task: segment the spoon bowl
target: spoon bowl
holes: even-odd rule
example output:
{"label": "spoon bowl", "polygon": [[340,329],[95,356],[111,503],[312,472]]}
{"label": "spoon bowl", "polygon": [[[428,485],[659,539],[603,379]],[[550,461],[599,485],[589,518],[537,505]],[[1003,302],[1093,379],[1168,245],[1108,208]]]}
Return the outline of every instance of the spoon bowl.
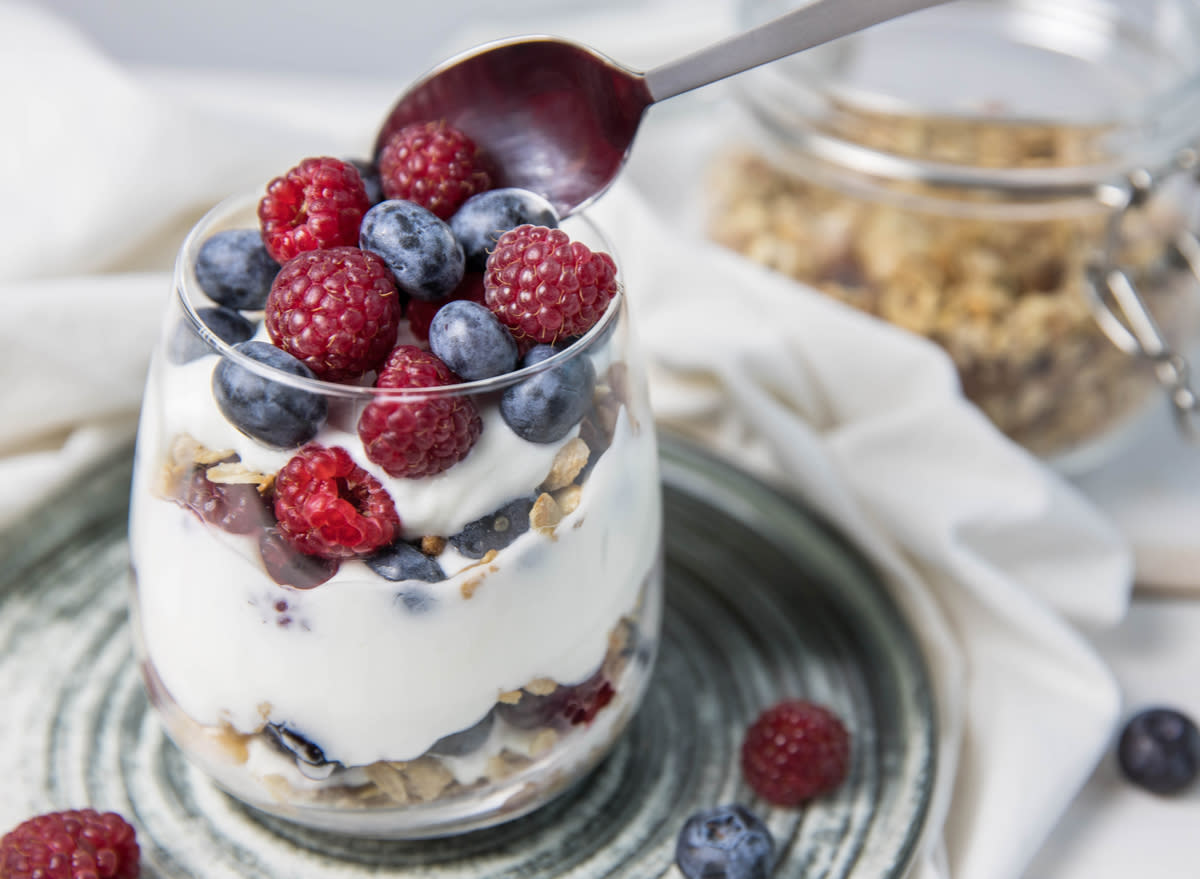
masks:
{"label": "spoon bowl", "polygon": [[563,216],[605,191],[620,170],[646,107],[653,103],[643,76],[584,46],[547,36],[527,36],[489,43],[442,64],[417,82],[388,115],[375,146],[376,154],[394,133],[409,123],[438,119],[466,133],[490,161],[494,185],[525,188],[545,196]]}
{"label": "spoon bowl", "polygon": [[466,133],[489,159],[495,185],[525,188],[545,196],[563,217],[594,199],[612,183],[625,161],[645,109],[653,103],[768,62],[947,0],[815,0],[754,28],[645,73],[636,72],[581,44],[549,36],[523,36],[485,44],[444,62],[417,81],[389,112],[375,146],[375,156],[395,132],[410,123],[440,120]]}

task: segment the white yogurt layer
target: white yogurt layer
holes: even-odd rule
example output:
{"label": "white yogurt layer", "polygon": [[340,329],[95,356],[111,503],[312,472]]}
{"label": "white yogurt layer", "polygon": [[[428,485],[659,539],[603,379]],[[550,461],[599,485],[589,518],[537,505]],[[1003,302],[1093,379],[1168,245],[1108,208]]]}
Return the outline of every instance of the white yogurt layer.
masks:
{"label": "white yogurt layer", "polygon": [[[364,455],[356,430],[358,413],[348,400],[330,400],[330,418],[313,441],[325,446],[342,446],[359,465],[379,479],[390,495],[401,518],[404,536],[410,539],[428,535],[450,535],[515,498],[531,493],[547,474],[559,448],[577,434],[577,427],[559,443],[538,444],[520,438],[505,424],[496,406],[481,407],[483,430],[467,457],[439,475],[420,479],[394,478]],[[160,408],[155,426],[144,423],[154,412],[143,418],[142,431],[151,426],[166,440],[183,431],[210,449],[235,450],[244,463],[263,472],[276,472],[293,456],[294,450],[273,450],[238,431],[215,406],[211,391],[211,375],[218,358],[212,354],[183,365],[155,367],[146,394],[147,403]]]}
{"label": "white yogurt layer", "polygon": [[[265,719],[281,723],[321,746],[327,758],[349,765],[416,758],[439,738],[477,723],[503,693],[541,677],[572,684],[590,676],[604,659],[609,630],[636,606],[640,589],[659,552],[661,517],[656,450],[648,412],[638,412],[639,430],[623,408],[612,441],[583,486],[580,505],[549,535],[530,530],[486,566],[470,567],[437,584],[385,581],[359,561],[344,562],[335,577],[310,591],[278,586],[263,570],[253,538],[232,536],[204,524],[193,514],[151,493],[170,438],[185,432],[210,448],[232,448],[254,469],[277,470],[291,454],[264,449],[229,426],[213,405],[208,380],[215,357],[181,367],[157,365],[151,373],[140,439],[138,476],[133,497],[131,536],[146,654],[182,711],[203,725],[227,722],[243,733],[258,730]],[[491,406],[480,441],[467,459],[439,476],[424,480],[392,480],[364,459],[355,433],[332,423],[316,439],[324,445],[341,445],[385,484],[405,522],[407,535],[454,534],[463,525],[535,489],[547,473],[559,445],[534,445],[514,436]],[[402,596],[416,592],[428,598],[421,612],[411,611]]]}

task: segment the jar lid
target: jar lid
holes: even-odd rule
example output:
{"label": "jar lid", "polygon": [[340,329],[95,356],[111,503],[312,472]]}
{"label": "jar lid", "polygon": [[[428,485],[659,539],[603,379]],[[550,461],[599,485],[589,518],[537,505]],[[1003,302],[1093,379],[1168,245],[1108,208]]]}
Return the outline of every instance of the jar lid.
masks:
{"label": "jar lid", "polygon": [[[779,138],[825,162],[884,178],[1004,189],[1052,191],[1092,187],[1141,166],[1155,167],[1200,135],[1200,5],[1181,0],[960,0],[901,18],[753,71],[735,84],[747,106]],[[798,0],[743,0],[741,11],[745,26],[765,21],[796,5]]]}

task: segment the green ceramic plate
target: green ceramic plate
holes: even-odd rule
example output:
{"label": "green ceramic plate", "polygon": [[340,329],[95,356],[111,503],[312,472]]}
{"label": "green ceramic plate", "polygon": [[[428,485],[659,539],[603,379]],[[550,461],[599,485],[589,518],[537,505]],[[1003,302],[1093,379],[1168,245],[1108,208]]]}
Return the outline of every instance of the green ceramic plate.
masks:
{"label": "green ceramic plate", "polygon": [[[458,838],[425,842],[373,842],[321,834],[265,818],[238,805],[189,767],[148,710],[133,657],[125,607],[129,573],[126,534],[128,457],[119,458],[0,538],[0,694],[0,777],[5,779],[0,831],[37,812],[88,805],[123,812],[139,829],[145,879],[264,879],[419,875],[425,877],[647,877],[673,874],[674,837],[688,814],[700,808],[737,800],[751,805],[772,827],[781,855],[776,877],[900,878],[911,863],[924,823],[934,778],[935,736],[933,698],[920,649],[882,584],[851,546],[798,503],[690,447],[665,439],[662,446],[666,520],[667,611],[659,662],[645,704],[612,755],[581,784],[539,812],[506,825]],[[805,696],[827,703],[843,716],[854,737],[852,772],[842,789],[802,810],[769,808],[755,800],[740,778],[736,756],[743,729],[761,708],[784,696]]]}

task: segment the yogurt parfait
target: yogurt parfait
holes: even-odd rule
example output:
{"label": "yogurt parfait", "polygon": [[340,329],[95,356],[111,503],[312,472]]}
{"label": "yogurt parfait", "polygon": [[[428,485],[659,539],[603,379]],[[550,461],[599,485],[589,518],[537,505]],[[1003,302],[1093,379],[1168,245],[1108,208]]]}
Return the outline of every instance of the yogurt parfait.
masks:
{"label": "yogurt parfait", "polygon": [[395,838],[445,835],[494,824],[529,812],[583,776],[611,747],[639,703],[653,660],[661,612],[661,508],[654,428],[616,264],[599,231],[582,215],[561,219],[537,194],[491,186],[485,160],[461,133],[432,122],[398,131],[370,165],[326,157],[306,158],[258,193],[217,206],[187,237],[176,264],[175,288],[148,380],[139,431],[131,514],[135,630],[148,691],[174,743],[228,793],[257,808],[313,827]]}

